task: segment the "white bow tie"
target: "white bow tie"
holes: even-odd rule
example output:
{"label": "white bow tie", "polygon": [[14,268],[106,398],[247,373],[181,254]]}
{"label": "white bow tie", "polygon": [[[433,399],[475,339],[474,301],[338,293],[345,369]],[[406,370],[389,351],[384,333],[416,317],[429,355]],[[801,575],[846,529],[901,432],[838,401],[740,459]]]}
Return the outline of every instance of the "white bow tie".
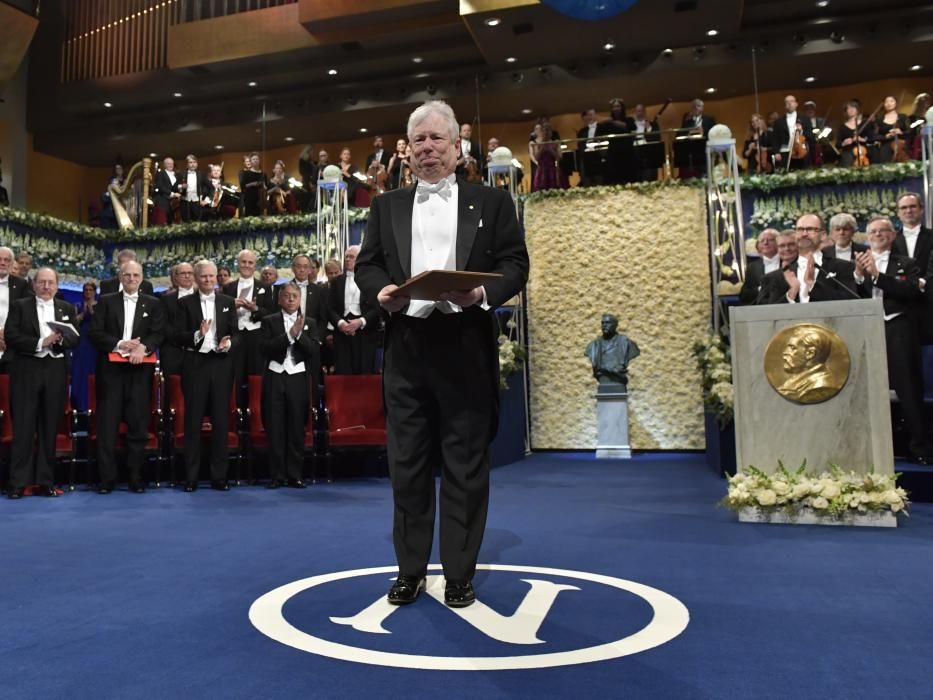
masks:
{"label": "white bow tie", "polygon": [[9,286],[9,278],[8,276],[0,280],[0,286]]}
{"label": "white bow tie", "polygon": [[125,301],[130,301],[136,303],[138,300],[138,293],[134,294],[128,294],[124,293],[123,297]]}
{"label": "white bow tie", "polygon": [[305,288],[309,285],[308,281],[296,281],[295,284],[300,288]]}
{"label": "white bow tie", "polygon": [[178,299],[183,298],[192,294],[195,292],[194,288],[179,288],[178,293]]}
{"label": "white bow tie", "polygon": [[427,201],[431,194],[439,194],[445,201],[449,199],[451,192],[450,182],[446,177],[439,182],[433,185],[425,182],[419,182],[417,186],[417,194],[419,202]]}
{"label": "white bow tie", "polygon": [[54,301],[50,299],[51,300],[43,300],[38,298],[36,299],[38,307],[47,308],[54,308]]}
{"label": "white bow tie", "polygon": [[876,264],[883,262],[887,262],[891,253],[886,252],[881,254],[876,254],[872,253],[874,260]]}
{"label": "white bow tie", "polygon": [[201,294],[200,299],[202,303],[210,302],[214,302],[215,298],[214,294],[207,295]]}

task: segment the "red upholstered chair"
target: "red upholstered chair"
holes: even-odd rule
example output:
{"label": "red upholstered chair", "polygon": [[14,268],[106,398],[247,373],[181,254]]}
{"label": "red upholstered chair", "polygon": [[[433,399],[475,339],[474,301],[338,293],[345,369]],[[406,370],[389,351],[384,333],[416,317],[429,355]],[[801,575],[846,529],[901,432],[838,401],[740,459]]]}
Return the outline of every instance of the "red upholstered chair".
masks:
{"label": "red upholstered chair", "polygon": [[332,480],[331,451],[335,449],[356,448],[384,448],[386,444],[386,423],[382,391],[382,374],[366,375],[326,375],[324,397],[327,426],[327,453],[328,480]]}
{"label": "red upholstered chair", "polygon": [[[184,433],[185,408],[180,375],[169,375],[168,390],[167,432],[170,453],[176,458],[183,452],[185,435]],[[235,477],[235,483],[240,484],[243,458],[242,421],[242,413],[236,404],[236,393],[234,387],[231,387],[229,406],[229,419],[227,441],[231,459],[236,462]],[[209,419],[205,417],[202,421],[201,437],[202,441],[209,437],[212,427]],[[173,467],[173,477],[176,472]]]}
{"label": "red upholstered chair", "polygon": [[[164,418],[162,408],[163,377],[160,371],[153,371],[150,404],[150,419],[147,442],[145,448],[147,457],[155,463],[154,483],[157,487],[161,486],[162,468],[168,460],[164,443],[165,433]],[[98,442],[97,427],[96,375],[90,374],[88,381],[89,386],[88,403],[88,464],[96,466]],[[121,421],[118,431],[117,450],[126,450],[127,425]],[[86,481],[91,482],[89,477]]]}

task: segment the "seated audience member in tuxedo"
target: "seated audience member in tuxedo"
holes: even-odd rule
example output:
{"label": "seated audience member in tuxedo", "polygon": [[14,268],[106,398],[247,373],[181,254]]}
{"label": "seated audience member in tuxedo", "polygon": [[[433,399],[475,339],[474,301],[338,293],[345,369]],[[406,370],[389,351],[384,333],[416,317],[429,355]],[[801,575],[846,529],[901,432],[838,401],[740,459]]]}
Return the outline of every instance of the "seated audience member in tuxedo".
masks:
{"label": "seated audience member in tuxedo", "polygon": [[[10,463],[11,472],[9,498],[21,498],[28,484],[37,484],[42,495],[55,496],[54,477],[56,433],[64,412],[67,393],[67,371],[66,352],[77,345],[78,338],[67,338],[47,325],[50,320],[75,325],[76,315],[74,305],[54,297],[58,289],[58,275],[52,268],[43,267],[36,271],[34,282],[35,296],[25,296],[11,304],[4,335],[7,347],[15,353],[10,373],[10,399],[13,434]],[[32,463],[35,453],[35,471]]]}
{"label": "seated audience member in tuxedo", "polygon": [[333,336],[334,365],[336,374],[372,374],[375,370],[375,358],[380,317],[378,308],[374,307],[372,300],[362,296],[355,280],[355,262],[361,246],[354,245],[348,248],[345,255],[344,273],[332,281],[328,297],[329,306],[328,317],[334,329]]}
{"label": "seated audience member in tuxedo", "polygon": [[99,354],[96,388],[97,399],[99,494],[111,494],[117,477],[116,446],[120,421],[127,424],[127,464],[130,492],[144,493],[143,473],[144,452],[148,437],[153,364],[146,361],[161,343],[165,331],[163,306],[157,298],[139,291],[142,280],[142,268],[136,261],[128,261],[122,265],[120,276],[122,291],[104,295],[100,299],[92,320],[89,335]]}
{"label": "seated audience member in tuxedo", "polygon": [[[777,234],[775,243],[778,257],[778,270],[783,270],[796,263],[798,252],[795,230],[787,229]],[[750,303],[760,304],[770,293],[770,286],[774,283],[779,283],[779,279],[771,274],[774,270],[764,275],[759,281],[759,288],[758,297]]]}
{"label": "seated audience member in tuxedo", "polygon": [[825,230],[821,217],[816,214],[805,214],[798,219],[795,230],[798,252],[797,260],[763,277],[758,304],[785,303],[800,303],[852,299],[857,297],[854,279],[855,264],[836,259],[824,257],[821,251]]}
{"label": "seated audience member in tuxedo", "polygon": [[853,243],[852,239],[857,229],[856,219],[851,215],[846,213],[839,213],[830,218],[829,229],[831,241],[822,250],[823,256],[827,258],[834,258],[854,263],[856,254],[868,250],[868,246],[858,243]]}
{"label": "seated audience member in tuxedo", "polygon": [[262,375],[264,364],[260,344],[260,327],[262,318],[274,311],[273,294],[271,288],[255,279],[257,255],[251,250],[242,250],[237,257],[238,278],[228,282],[221,288],[224,294],[235,299],[239,337],[238,347],[232,353],[235,380],[240,392],[241,405],[246,406],[246,387],[248,375]]}
{"label": "seated audience member in tuxedo", "polygon": [[320,364],[316,322],[303,315],[300,308],[301,290],[293,281],[281,285],[278,296],[281,311],[265,316],[262,321],[262,349],[266,364],[262,384],[261,407],[264,428],[267,433],[271,459],[269,488],[277,488],[284,483],[293,488],[303,488],[302,471],[306,425],[310,404],[311,368]]}
{"label": "seated audience member in tuxedo", "polygon": [[[122,281],[119,272],[124,264],[129,261],[138,262],[137,254],[134,250],[128,249],[123,249],[117,253],[115,264],[118,275],[114,277],[102,280],[100,283],[100,295],[115,293],[122,290]],[[138,291],[151,296],[154,295],[153,287],[150,281],[143,279]]]}
{"label": "seated audience member in tuxedo", "polygon": [[164,375],[181,374],[184,355],[184,350],[175,342],[174,330],[178,315],[180,301],[186,297],[196,293],[196,288],[194,284],[194,268],[190,263],[184,262],[174,266],[172,273],[176,286],[162,295],[160,299],[163,309],[163,314],[165,321],[165,329],[163,341],[159,350],[160,366]]}
{"label": "seated audience member in tuxedo", "polygon": [[234,386],[234,372],[230,352],[238,345],[237,312],[234,298],[215,291],[217,269],[214,263],[202,259],[194,265],[194,273],[198,293],[189,295],[180,301],[174,331],[176,344],[185,349],[182,374],[182,389],[185,403],[184,450],[186,469],[185,492],[196,491],[200,464],[202,418],[208,415],[212,427],[210,435],[210,461],[211,487],[216,490],[227,491],[229,407],[230,396]]}
{"label": "seated audience member in tuxedo", "polygon": [[7,374],[14,353],[7,348],[4,329],[12,305],[18,300],[31,294],[29,287],[24,279],[13,274],[14,264],[14,253],[10,248],[3,246],[0,250],[0,374]]}
{"label": "seated audience member in tuxedo", "polygon": [[765,274],[778,270],[781,266],[777,246],[778,230],[769,228],[762,231],[756,242],[756,249],[760,256],[748,259],[746,271],[746,278],[739,296],[741,304],[746,305],[755,303],[758,297],[762,280]]}
{"label": "seated audience member in tuxedo", "polygon": [[883,301],[889,384],[896,393],[909,434],[910,460],[922,464],[929,464],[933,459],[928,437],[929,429],[924,420],[922,361],[916,317],[913,312],[921,300],[920,271],[915,261],[909,257],[892,252],[892,245],[897,235],[892,222],[887,217],[873,217],[867,228],[870,250],[857,254],[855,277],[861,296],[868,298],[879,298]]}

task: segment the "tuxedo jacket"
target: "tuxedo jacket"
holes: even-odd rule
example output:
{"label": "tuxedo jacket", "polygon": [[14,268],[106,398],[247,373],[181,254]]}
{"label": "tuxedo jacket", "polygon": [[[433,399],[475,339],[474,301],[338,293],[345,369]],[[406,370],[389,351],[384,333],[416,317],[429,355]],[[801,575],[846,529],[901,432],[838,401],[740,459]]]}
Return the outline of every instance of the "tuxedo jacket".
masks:
{"label": "tuxedo jacket", "polygon": [[177,171],[173,171],[176,179],[174,186],[166,170],[162,169],[156,175],[152,189],[154,205],[159,208],[166,209],[170,208],[170,194],[179,192],[178,185],[180,181],[180,176]]}
{"label": "tuxedo jacket", "polygon": [[[388,149],[384,148],[381,155],[380,161],[385,168],[388,169],[389,162],[393,153]],[[365,169],[368,170],[374,159],[375,161],[376,152],[374,151],[367,156]]]}
{"label": "tuxedo jacket", "polygon": [[867,276],[858,287],[859,295],[865,298],[871,298],[875,286],[883,292],[884,314],[903,313],[912,313],[923,296],[919,286],[920,270],[916,262],[906,255],[901,255],[891,252],[886,271],[878,275],[878,279],[874,282]]}
{"label": "tuxedo jacket", "polygon": [[[933,252],[933,230],[921,226],[915,247],[913,259],[916,261],[922,276],[927,273],[927,269],[933,259],[930,252]],[[906,240],[902,232],[899,232],[894,240],[891,251],[895,255],[908,256],[908,252]]]}
{"label": "tuxedo jacket", "polygon": [[[123,338],[125,310],[122,292],[101,295],[90,325],[89,340],[101,354],[110,353]],[[140,293],[133,318],[131,338],[139,338],[150,355],[162,343],[166,330],[165,323],[165,314],[162,303],[152,295]]]}
{"label": "tuxedo jacket", "polygon": [[[263,317],[271,313],[275,310],[275,299],[270,286],[260,282],[258,279],[254,279],[250,300],[257,302],[257,310],[250,314],[250,320],[253,322],[261,322]],[[239,277],[225,284],[222,291],[225,295],[236,299],[238,293],[238,287]]]}
{"label": "tuxedo jacket", "polygon": [[[211,197],[213,190],[208,174],[202,171],[196,171],[197,179],[197,192],[199,201],[206,197]],[[188,175],[188,171],[184,170],[176,174],[177,180],[176,190],[181,193],[181,200],[186,202],[187,196],[187,189],[180,186],[187,184]]]}
{"label": "tuxedo jacket", "polygon": [[[99,292],[101,296],[118,292],[120,283],[117,277],[102,280],[100,283]],[[144,295],[154,296],[153,284],[148,280],[143,279],[139,288],[139,292]]]}
{"label": "tuxedo jacket", "polygon": [[[836,251],[835,244],[830,245],[821,250],[824,259],[831,258],[836,259]],[[851,244],[853,258],[858,253],[867,251],[870,249],[867,245],[859,243],[853,241]]]}
{"label": "tuxedo jacket", "polygon": [[[25,296],[10,304],[9,312],[5,328],[5,338],[8,348],[14,350],[14,372],[16,360],[22,357],[35,355],[41,335],[35,296]],[[73,305],[61,299],[53,298],[55,320],[72,324],[77,329],[76,309]],[[53,351],[60,353],[77,346],[79,341],[63,339],[60,343],[52,346]]]}
{"label": "tuxedo jacket", "polygon": [[[814,287],[810,291],[809,298],[811,302],[842,300],[850,300],[858,297],[854,277],[855,264],[833,258],[823,257],[822,270],[817,270]],[[757,304],[789,303],[786,296],[789,289],[784,273],[786,266],[763,276]],[[796,275],[796,260],[788,268]],[[799,295],[795,301],[799,302]]]}
{"label": "tuxedo jacket", "polygon": [[[710,130],[716,123],[715,117],[704,114],[701,117],[702,130],[704,138],[707,138]],[[689,113],[684,115],[682,122],[682,128],[695,128],[695,123],[694,116]]]}
{"label": "tuxedo jacket", "polygon": [[[277,312],[263,317],[261,329],[261,349],[266,365],[271,361],[283,363],[289,346],[288,331],[285,324],[282,312]],[[316,324],[306,317],[303,331],[291,346],[295,362],[311,362],[319,345],[318,329]],[[311,370],[306,364],[306,370]]]}
{"label": "tuxedo jacket", "polygon": [[[339,321],[345,319],[348,313],[345,306],[346,275],[342,274],[331,282],[330,289],[327,296],[327,305],[326,312],[327,320],[332,324],[334,329],[338,329]],[[378,291],[371,296],[365,292],[356,273],[355,277],[357,285],[360,289],[360,302],[361,314],[365,321],[363,332],[371,332],[377,330],[379,326],[380,314],[376,298]]]}
{"label": "tuxedo jacket", "polygon": [[[785,150],[789,143],[791,135],[786,120],[786,114],[782,114],[772,126],[770,140],[772,149],[777,153]],[[812,129],[805,128],[805,118],[798,114],[797,121],[802,125],[805,138],[811,153],[815,144]]]}
{"label": "tuxedo jacket", "polygon": [[475,159],[479,164],[483,164],[485,162],[481,146],[480,145],[477,140],[471,139],[470,144],[470,151],[469,156]]}
{"label": "tuxedo jacket", "polygon": [[[318,337],[323,337],[325,328],[329,318],[326,304],[327,296],[327,287],[310,281],[306,287],[298,287],[303,298],[306,318],[314,319],[318,327]],[[283,285],[277,285],[272,288],[274,305],[273,311],[278,310],[278,295]]]}
{"label": "tuxedo jacket", "polygon": [[758,257],[747,260],[746,275],[739,297],[741,304],[746,305],[755,304],[759,295],[763,277],[764,277],[764,262],[762,258]]}
{"label": "tuxedo jacket", "polygon": [[[177,312],[174,329],[174,340],[176,345],[187,350],[200,350],[203,339],[195,343],[195,332],[199,330],[203,318],[199,291],[195,292],[177,302]],[[231,339],[231,352],[239,343],[237,317],[234,298],[221,293],[215,293],[215,308],[213,328],[217,342],[228,335]]]}
{"label": "tuxedo jacket", "polygon": [[[457,270],[500,273],[502,277],[484,283],[488,304],[493,310],[523,290],[528,275],[529,259],[512,200],[506,191],[467,182],[458,178],[458,205],[455,261]],[[372,201],[366,234],[356,265],[356,283],[360,287],[362,299],[375,301],[380,290],[388,284],[403,285],[411,276],[412,215],[416,186],[384,192]],[[343,287],[337,284],[341,278],[337,278],[330,292],[331,308],[343,305]]]}

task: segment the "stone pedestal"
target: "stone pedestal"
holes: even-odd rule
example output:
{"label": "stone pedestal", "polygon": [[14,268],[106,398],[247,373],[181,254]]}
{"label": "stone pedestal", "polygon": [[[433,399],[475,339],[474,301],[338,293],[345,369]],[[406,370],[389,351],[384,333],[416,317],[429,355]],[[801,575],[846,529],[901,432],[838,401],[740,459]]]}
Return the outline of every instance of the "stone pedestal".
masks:
{"label": "stone pedestal", "polygon": [[597,437],[596,458],[631,459],[631,448],[629,442],[628,409],[628,394],[626,386],[621,384],[600,384],[596,393],[597,407]]}

